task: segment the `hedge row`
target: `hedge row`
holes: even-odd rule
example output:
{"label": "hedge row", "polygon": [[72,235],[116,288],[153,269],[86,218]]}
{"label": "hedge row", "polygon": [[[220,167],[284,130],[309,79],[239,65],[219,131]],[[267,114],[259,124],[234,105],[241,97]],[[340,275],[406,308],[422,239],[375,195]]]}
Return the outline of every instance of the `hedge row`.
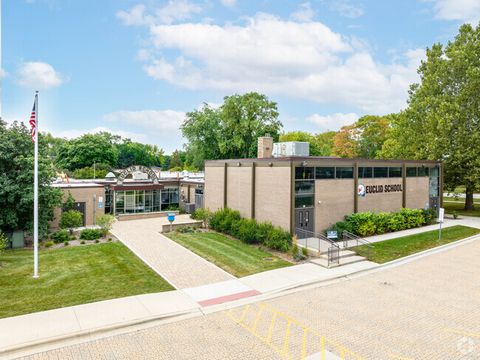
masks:
{"label": "hedge row", "polygon": [[244,242],[252,244],[261,244],[269,248],[286,252],[290,249],[292,242],[291,234],[279,227],[275,227],[271,223],[263,222],[260,223],[253,219],[242,218],[239,212],[228,208],[224,208],[212,213],[204,209],[198,209],[192,214],[192,218],[204,221],[211,229],[234,236]]}
{"label": "hedge row", "polygon": [[356,213],[346,216],[344,221],[337,222],[330,230],[336,230],[340,234],[345,230],[360,236],[368,236],[403,230],[430,224],[435,220],[436,214],[435,210],[431,209],[426,210],[418,209],[410,209],[404,208],[399,211],[387,213],[383,212],[379,213],[365,212]]}

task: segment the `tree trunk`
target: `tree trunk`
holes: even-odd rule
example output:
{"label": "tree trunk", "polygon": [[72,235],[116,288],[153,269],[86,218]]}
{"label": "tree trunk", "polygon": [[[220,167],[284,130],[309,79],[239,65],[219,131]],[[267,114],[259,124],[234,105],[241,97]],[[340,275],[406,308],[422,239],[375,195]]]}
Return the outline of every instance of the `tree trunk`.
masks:
{"label": "tree trunk", "polygon": [[474,205],[473,190],[472,186],[467,185],[466,188],[466,194],[464,210],[474,210]]}

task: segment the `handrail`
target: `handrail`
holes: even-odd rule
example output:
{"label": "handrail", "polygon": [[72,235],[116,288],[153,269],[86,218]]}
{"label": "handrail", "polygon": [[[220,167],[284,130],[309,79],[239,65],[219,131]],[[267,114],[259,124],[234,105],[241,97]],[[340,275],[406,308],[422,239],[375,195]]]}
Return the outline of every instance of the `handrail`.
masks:
{"label": "handrail", "polygon": [[349,232],[345,230],[342,233],[344,244],[344,248],[347,248],[348,246],[348,242],[349,240],[353,240],[357,242],[357,247],[359,243],[361,243],[366,246],[370,248],[373,248],[374,246],[372,243],[365,239],[361,237]]}
{"label": "handrail", "polygon": [[315,232],[299,228],[296,228],[296,232],[303,232],[307,234],[311,234],[312,235],[311,237],[317,238],[327,242],[331,245],[337,248],[339,248],[339,245],[334,241],[319,233],[315,233]]}

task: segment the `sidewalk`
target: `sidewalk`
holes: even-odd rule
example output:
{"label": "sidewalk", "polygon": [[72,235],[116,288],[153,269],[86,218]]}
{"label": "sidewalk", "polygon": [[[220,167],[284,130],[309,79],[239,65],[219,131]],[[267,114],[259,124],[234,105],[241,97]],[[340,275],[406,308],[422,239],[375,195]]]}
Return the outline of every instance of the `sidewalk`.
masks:
{"label": "sidewalk", "polygon": [[329,269],[312,264],[304,264],[273,270],[244,277],[181,290],[127,297],[63,308],[2,319],[0,319],[0,329],[8,329],[8,331],[0,331],[0,360],[15,350],[22,351],[39,344],[60,342],[67,339],[99,333],[146,322],[182,315],[199,316],[206,311],[211,312],[230,306],[234,306],[238,300],[247,299],[252,301],[277,294],[283,291],[306,285],[347,276],[356,272],[376,267],[375,263],[365,262]]}
{"label": "sidewalk", "polygon": [[[234,279],[234,277],[220,268],[180,245],[160,233],[163,224],[168,224],[167,218],[156,218],[139,220],[135,220],[135,226],[132,226],[131,221],[116,221],[111,232],[143,261],[173,286],[178,289],[193,287]],[[189,217],[180,215],[175,222],[179,224],[186,221],[191,221]]]}

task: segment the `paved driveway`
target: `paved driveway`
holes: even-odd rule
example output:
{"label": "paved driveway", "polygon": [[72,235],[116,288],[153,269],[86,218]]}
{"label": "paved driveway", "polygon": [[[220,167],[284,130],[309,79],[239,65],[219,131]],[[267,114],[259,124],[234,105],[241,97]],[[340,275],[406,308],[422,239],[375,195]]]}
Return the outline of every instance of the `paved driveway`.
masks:
{"label": "paved driveway", "polygon": [[[232,279],[235,278],[218,267],[202,258],[171,240],[159,232],[163,224],[169,223],[165,217],[158,218],[123,221],[118,221],[113,225],[112,233],[116,236],[138,256],[158,273],[174,286],[178,289],[194,287]],[[180,223],[188,221],[189,217],[186,215],[181,215],[177,217],[176,223]]]}
{"label": "paved driveway", "polygon": [[[275,359],[287,358],[298,359],[303,344],[299,325],[308,330],[307,355],[318,351],[318,338],[309,334],[319,334],[368,359],[480,359],[480,282],[479,278],[480,240],[472,242],[395,267],[310,290],[304,290],[268,301],[178,322],[144,329],[136,332],[123,334],[39,354],[28,359],[235,359]],[[272,314],[278,314],[270,339],[265,335],[272,323]],[[285,334],[289,334],[288,347],[284,346]],[[260,312],[265,306],[272,310]],[[291,320],[289,328],[286,318]]]}

